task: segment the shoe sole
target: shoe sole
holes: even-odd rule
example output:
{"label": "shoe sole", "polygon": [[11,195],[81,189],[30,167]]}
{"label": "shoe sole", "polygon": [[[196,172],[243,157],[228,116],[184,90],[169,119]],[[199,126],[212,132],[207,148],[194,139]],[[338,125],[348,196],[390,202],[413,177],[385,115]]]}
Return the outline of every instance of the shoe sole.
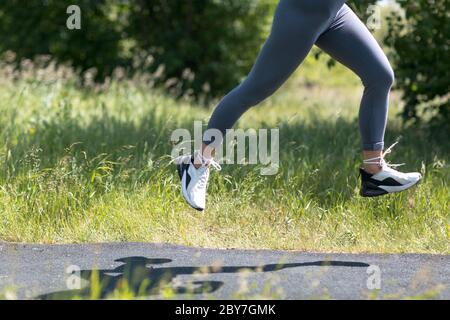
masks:
{"label": "shoe sole", "polygon": [[400,186],[377,186],[373,185],[372,189],[370,183],[368,183],[369,187],[370,188],[362,188],[360,194],[363,197],[376,197],[394,193],[397,193],[405,191],[415,186],[421,179],[416,180],[418,181],[414,181],[408,184]]}
{"label": "shoe sole", "polygon": [[205,210],[197,207],[190,202],[185,189],[185,184],[186,180],[185,179],[186,175],[184,174],[183,173],[182,164],[178,164],[177,167],[178,174],[180,178],[182,186],[182,193],[183,197],[188,204],[190,206],[194,209],[201,212]]}

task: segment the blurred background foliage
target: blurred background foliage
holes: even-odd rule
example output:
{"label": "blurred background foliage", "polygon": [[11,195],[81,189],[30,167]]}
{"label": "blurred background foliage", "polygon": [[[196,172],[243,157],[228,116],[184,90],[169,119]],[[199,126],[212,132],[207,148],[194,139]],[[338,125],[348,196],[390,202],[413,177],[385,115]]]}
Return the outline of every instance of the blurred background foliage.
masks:
{"label": "blurred background foliage", "polygon": [[415,1],[399,1],[402,11],[392,11],[387,20],[388,24],[388,33],[385,39],[385,43],[392,48],[392,59],[396,69],[397,87],[401,89],[405,105],[403,113],[404,118],[416,121],[423,119],[431,119],[438,127],[449,126],[450,120],[449,90],[450,86],[450,57],[449,53],[450,39],[450,0],[417,0]]}
{"label": "blurred background foliage", "polygon": [[94,67],[97,71],[97,80],[100,80],[113,71],[115,66],[125,63],[121,54],[120,42],[122,36],[121,29],[109,15],[106,1],[100,0],[79,0],[75,1],[80,7],[82,11],[82,30],[69,30],[66,26],[67,15],[66,10],[73,1],[49,0],[6,0],[0,2],[0,52],[11,51],[15,53],[18,62],[25,58],[33,58],[39,55],[50,55],[59,62],[69,62],[81,72]]}
{"label": "blurred background foliage", "polygon": [[[153,79],[178,97],[187,96],[207,101],[221,96],[233,87],[247,74],[270,28],[271,17],[278,0],[79,0],[75,1],[59,0],[1,0],[0,5],[0,53],[14,52],[18,68],[22,59],[32,59],[40,55],[49,55],[59,63],[70,63],[81,74],[90,71],[96,81],[102,82],[119,69],[128,77],[137,72],[147,72],[156,75]],[[439,120],[441,124],[449,124],[449,56],[448,52],[450,28],[448,21],[449,0],[419,0],[415,1],[383,1],[392,5],[388,19],[383,24],[383,31],[380,37],[391,56],[397,75],[397,86],[403,93],[405,105],[403,114],[406,119],[428,119]],[[74,3],[80,6],[82,14],[82,30],[70,30],[65,27],[68,16],[65,9]],[[367,8],[374,0],[355,0],[348,3],[364,21],[367,17]]]}

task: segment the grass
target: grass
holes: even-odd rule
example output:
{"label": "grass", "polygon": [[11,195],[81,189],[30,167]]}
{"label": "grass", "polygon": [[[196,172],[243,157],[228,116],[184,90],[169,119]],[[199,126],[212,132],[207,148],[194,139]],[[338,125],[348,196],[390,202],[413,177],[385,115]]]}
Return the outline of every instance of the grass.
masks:
{"label": "grass", "polygon": [[401,106],[397,93],[393,94],[387,143],[403,138],[388,160],[395,163],[406,162],[405,170],[421,170],[425,180],[412,191],[375,199],[364,199],[358,196],[358,168],[360,164],[357,111],[361,88],[357,79],[341,67],[330,71],[310,59],[293,79],[278,93],[261,106],[253,109],[240,120],[241,128],[280,127],[280,172],[274,176],[260,176],[258,166],[226,166],[221,174],[214,173],[210,184],[207,211],[202,214],[192,210],[182,200],[175,168],[168,161],[171,150],[170,133],[178,127],[192,129],[194,120],[207,121],[211,110],[171,99],[158,90],[145,88],[132,81],[112,81],[106,89],[81,89],[66,79],[37,80],[34,76],[22,76],[19,80],[4,76],[0,82],[0,238],[4,241],[45,243],[67,243],[129,241],[167,242],[195,246],[229,248],[262,248],[330,252],[404,252],[449,253],[450,192],[448,182],[450,177],[448,133],[435,133],[432,137],[429,131],[403,127],[395,115]]}

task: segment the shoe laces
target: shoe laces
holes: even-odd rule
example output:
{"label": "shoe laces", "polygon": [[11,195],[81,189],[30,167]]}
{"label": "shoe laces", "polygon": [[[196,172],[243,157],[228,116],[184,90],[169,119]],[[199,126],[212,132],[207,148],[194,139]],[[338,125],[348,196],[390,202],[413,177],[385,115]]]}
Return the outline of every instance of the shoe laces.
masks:
{"label": "shoe laces", "polygon": [[374,165],[378,165],[383,168],[394,168],[399,167],[404,165],[404,163],[400,164],[392,164],[385,161],[385,156],[391,153],[393,148],[398,144],[398,140],[383,152],[382,156],[373,158],[367,159],[362,162],[365,164]]}
{"label": "shoe laces", "polygon": [[222,169],[222,168],[218,162],[211,158],[207,158],[203,156],[203,155],[200,151],[196,151],[194,155],[194,159],[196,158],[200,160],[201,160],[202,166],[207,167],[211,167],[218,171],[221,171]]}
{"label": "shoe laces", "polygon": [[170,163],[181,164],[181,163],[188,164],[192,162],[192,158],[196,159],[200,159],[202,167],[211,167],[218,171],[219,171],[223,170],[219,163],[212,159],[213,158],[209,159],[203,156],[201,152],[197,151],[194,153],[194,157],[191,155],[183,155],[175,158],[170,161]]}
{"label": "shoe laces", "polygon": [[202,165],[203,166],[198,169],[204,171],[200,173],[200,177],[198,183],[198,187],[202,189],[206,187],[209,176],[209,170],[207,170],[211,167],[216,170],[219,171],[222,169],[219,163],[218,163],[211,158],[207,158],[203,156],[201,152],[197,151],[196,151],[194,155],[194,159],[196,158],[200,160],[201,160]]}

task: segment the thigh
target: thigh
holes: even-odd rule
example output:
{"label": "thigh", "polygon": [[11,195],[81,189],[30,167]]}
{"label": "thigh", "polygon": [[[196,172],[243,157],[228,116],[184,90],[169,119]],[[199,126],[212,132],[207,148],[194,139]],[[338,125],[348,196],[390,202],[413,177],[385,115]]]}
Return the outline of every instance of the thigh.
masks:
{"label": "thigh", "polygon": [[295,1],[281,1],[276,12],[270,36],[264,45],[247,79],[240,87],[245,91],[265,91],[270,94],[283,84],[305,58],[320,35],[324,22],[308,12],[294,6]]}
{"label": "thigh", "polygon": [[365,82],[369,81],[382,72],[392,73],[392,69],[386,56],[374,37],[364,24],[348,6],[344,5],[329,28],[317,39],[316,45],[336,60],[349,68],[353,71]]}

